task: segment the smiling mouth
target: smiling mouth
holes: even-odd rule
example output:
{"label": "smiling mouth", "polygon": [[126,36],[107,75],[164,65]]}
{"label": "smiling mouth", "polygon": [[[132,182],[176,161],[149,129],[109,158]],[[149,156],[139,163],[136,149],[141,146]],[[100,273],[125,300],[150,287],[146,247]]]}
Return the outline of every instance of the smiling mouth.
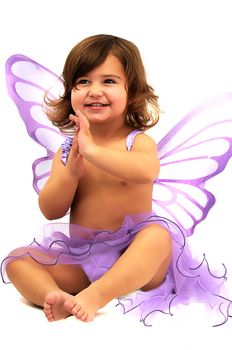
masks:
{"label": "smiling mouth", "polygon": [[86,107],[104,107],[109,106],[109,104],[97,103],[91,103],[89,104],[85,104]]}

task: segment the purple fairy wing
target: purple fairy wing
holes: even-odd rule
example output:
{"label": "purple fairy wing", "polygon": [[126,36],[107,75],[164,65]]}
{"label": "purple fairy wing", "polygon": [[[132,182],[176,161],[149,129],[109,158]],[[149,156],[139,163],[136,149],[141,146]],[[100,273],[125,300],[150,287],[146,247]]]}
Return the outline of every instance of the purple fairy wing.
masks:
{"label": "purple fairy wing", "polygon": [[34,176],[33,185],[34,189],[38,192],[41,190],[49,175],[52,161],[54,154],[58,149],[65,138],[52,124],[48,119],[43,109],[43,102],[45,93],[49,91],[48,97],[59,97],[63,89],[63,84],[61,79],[51,71],[29,58],[23,55],[13,55],[6,61],[6,81],[9,95],[17,106],[20,115],[25,124],[28,133],[31,138],[46,149],[47,153],[46,156],[36,160],[33,164],[33,172]]}
{"label": "purple fairy wing", "polygon": [[213,99],[202,104],[192,111],[171,130],[158,144],[158,151],[161,165],[161,169],[159,177],[154,186],[153,197],[153,208],[156,213],[161,216],[166,217],[178,224],[188,236],[192,234],[196,225],[200,222],[205,219],[210,209],[215,202],[215,196],[204,187],[206,181],[222,172],[232,155],[232,92]]}

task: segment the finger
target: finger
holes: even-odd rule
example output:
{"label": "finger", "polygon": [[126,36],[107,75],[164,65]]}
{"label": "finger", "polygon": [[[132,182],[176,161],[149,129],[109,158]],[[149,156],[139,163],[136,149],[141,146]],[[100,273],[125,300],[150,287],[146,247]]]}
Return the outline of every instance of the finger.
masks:
{"label": "finger", "polygon": [[75,134],[73,138],[72,146],[70,152],[74,155],[78,153],[79,153],[78,137],[78,132],[76,131],[75,130]]}
{"label": "finger", "polygon": [[90,130],[88,129],[90,129],[90,125],[88,119],[82,114],[80,114],[79,117],[79,123],[80,129]]}
{"label": "finger", "polygon": [[79,122],[79,120],[83,120],[85,124],[84,124],[86,127],[89,126],[89,122],[84,113],[82,112],[78,109],[76,109],[76,118],[77,116]]}
{"label": "finger", "polygon": [[76,115],[70,114],[69,117],[69,119],[75,123],[78,128],[79,126],[79,119]]}
{"label": "finger", "polygon": [[73,144],[74,146],[77,142],[78,144],[78,133],[76,129],[75,132],[73,139]]}
{"label": "finger", "polygon": [[81,110],[77,109],[75,109],[75,116],[78,117],[82,117],[86,118],[84,114]]}

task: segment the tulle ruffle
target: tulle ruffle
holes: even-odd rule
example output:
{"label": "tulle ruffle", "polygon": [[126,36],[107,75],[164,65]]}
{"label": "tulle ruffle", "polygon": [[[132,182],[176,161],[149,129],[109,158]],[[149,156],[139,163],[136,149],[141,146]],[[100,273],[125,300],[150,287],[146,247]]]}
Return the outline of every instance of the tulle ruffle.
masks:
{"label": "tulle ruffle", "polygon": [[4,259],[1,265],[1,274],[4,282],[9,283],[5,270],[8,263],[26,256],[30,256],[36,261],[44,265],[67,264],[81,265],[91,282],[101,277],[115,262],[130,244],[136,233],[149,224],[156,223],[167,229],[172,237],[173,247],[173,256],[166,279],[161,286],[148,292],[138,291],[119,299],[118,303],[122,308],[124,313],[132,312],[137,314],[140,320],[146,325],[151,325],[153,318],[158,311],[172,315],[172,307],[178,304],[187,304],[193,301],[206,303],[218,316],[217,326],[223,324],[231,317],[230,312],[232,300],[224,294],[221,290],[226,280],[226,269],[223,264],[223,272],[219,275],[211,271],[205,255],[200,262],[193,258],[184,234],[176,224],[165,218],[160,217],[151,212],[125,216],[121,227],[115,231],[100,230],[87,228],[78,225],[61,223],[51,223],[44,226],[42,234],[34,239],[29,246],[15,249],[11,254]]}
{"label": "tulle ruffle", "polygon": [[64,165],[68,164],[67,163],[68,156],[70,152],[71,147],[73,142],[73,138],[71,137],[67,137],[69,138],[66,138],[64,142],[63,142],[61,146],[62,152],[61,160]]}

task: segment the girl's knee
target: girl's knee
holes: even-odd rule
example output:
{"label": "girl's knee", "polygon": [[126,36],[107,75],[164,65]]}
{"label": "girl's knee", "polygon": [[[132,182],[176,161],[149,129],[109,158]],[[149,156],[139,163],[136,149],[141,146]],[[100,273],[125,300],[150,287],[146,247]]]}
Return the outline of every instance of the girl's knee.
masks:
{"label": "girl's knee", "polygon": [[145,243],[148,244],[150,248],[156,250],[157,252],[157,249],[164,254],[166,258],[173,256],[172,255],[172,239],[169,232],[164,228],[158,225],[154,224],[147,227],[146,227],[140,232],[137,235],[138,239],[141,239],[147,242]]}
{"label": "girl's knee", "polygon": [[20,247],[15,249],[8,254],[9,261],[7,263],[5,269],[8,276],[9,276],[17,272],[20,267],[26,263],[29,264],[27,263],[33,262],[33,260],[25,249]]}
{"label": "girl's knee", "polygon": [[170,233],[165,229],[161,227],[159,227],[157,234],[157,239],[159,242],[160,247],[164,249],[167,253],[169,255],[173,254],[172,253],[172,239]]}
{"label": "girl's knee", "polygon": [[6,273],[8,276],[11,281],[11,277],[13,277],[16,273],[17,275],[18,268],[20,264],[20,260],[16,259],[17,260],[12,260],[8,262],[5,268]]}

